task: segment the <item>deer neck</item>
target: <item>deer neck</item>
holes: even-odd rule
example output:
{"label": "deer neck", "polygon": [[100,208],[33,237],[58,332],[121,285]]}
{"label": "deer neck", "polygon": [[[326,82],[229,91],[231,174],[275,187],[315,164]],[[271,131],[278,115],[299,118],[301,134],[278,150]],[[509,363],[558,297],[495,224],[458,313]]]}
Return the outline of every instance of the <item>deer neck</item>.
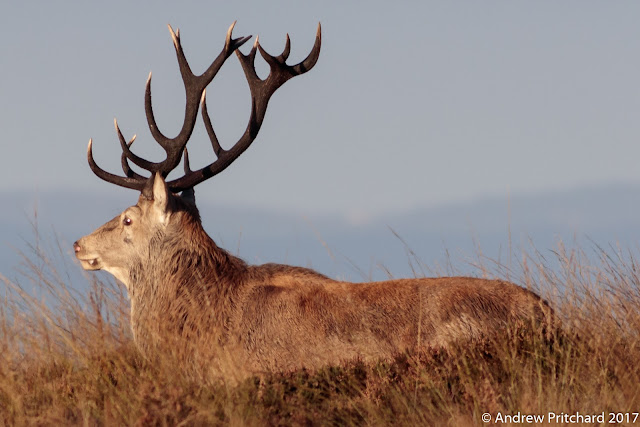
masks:
{"label": "deer neck", "polygon": [[[182,228],[180,235],[167,233],[151,242],[150,255],[145,264],[133,268],[130,275],[131,325],[135,340],[145,354],[168,340],[179,340],[170,342],[179,346],[202,339],[224,340],[227,328],[239,294],[247,282],[247,265],[240,259],[219,248],[200,226],[193,229]],[[202,330],[206,330],[205,338]]]}
{"label": "deer neck", "polygon": [[[181,295],[191,300],[194,305],[227,305],[226,299],[231,298],[246,281],[247,269],[246,263],[218,246],[206,233],[198,221],[184,221],[173,233],[171,229],[151,241],[148,259],[133,268],[130,273],[129,289],[132,306],[136,304],[155,305],[147,308],[163,310],[165,306]],[[188,295],[198,296],[207,298],[192,298]]]}

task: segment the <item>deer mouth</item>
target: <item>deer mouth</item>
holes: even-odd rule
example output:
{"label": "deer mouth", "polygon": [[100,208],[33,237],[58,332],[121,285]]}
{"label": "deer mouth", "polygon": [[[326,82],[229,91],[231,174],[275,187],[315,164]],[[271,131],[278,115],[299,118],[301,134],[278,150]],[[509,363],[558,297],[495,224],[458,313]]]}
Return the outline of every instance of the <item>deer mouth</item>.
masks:
{"label": "deer mouth", "polygon": [[81,266],[86,270],[97,270],[101,269],[101,265],[98,259],[99,258],[87,258],[85,259],[79,258],[77,259],[81,262]]}
{"label": "deer mouth", "polygon": [[82,247],[80,243],[82,239],[78,241],[74,242],[73,246],[76,257],[80,262],[83,269],[88,270],[97,270],[101,269],[101,264],[98,257],[87,256],[87,251]]}

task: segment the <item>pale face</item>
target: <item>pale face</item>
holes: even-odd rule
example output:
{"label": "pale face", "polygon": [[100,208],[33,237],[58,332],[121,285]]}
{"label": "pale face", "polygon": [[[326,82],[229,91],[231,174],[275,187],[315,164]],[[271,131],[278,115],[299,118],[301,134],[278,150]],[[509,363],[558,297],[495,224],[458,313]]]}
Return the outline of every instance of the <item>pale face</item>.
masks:
{"label": "pale face", "polygon": [[90,234],[83,237],[74,243],[74,249],[76,256],[85,270],[105,270],[129,287],[129,272],[132,266],[138,264],[143,257],[148,257],[150,239],[166,227],[169,216],[167,209],[168,194],[163,178],[155,179],[153,193],[154,200],[149,200],[141,195],[137,204],[128,208],[119,215],[103,225]]}

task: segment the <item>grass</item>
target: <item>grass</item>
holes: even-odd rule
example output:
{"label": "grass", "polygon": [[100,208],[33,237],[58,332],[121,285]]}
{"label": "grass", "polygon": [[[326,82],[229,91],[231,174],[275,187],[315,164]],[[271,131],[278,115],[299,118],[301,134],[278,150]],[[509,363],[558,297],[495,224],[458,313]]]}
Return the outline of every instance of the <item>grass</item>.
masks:
{"label": "grass", "polygon": [[[553,342],[517,330],[488,341],[441,351],[400,354],[393,360],[368,364],[358,361],[311,371],[266,374],[237,384],[221,382],[205,386],[188,381],[169,363],[148,364],[137,352],[129,331],[128,304],[124,290],[112,281],[89,276],[90,291],[74,292],[68,277],[58,275],[44,252],[66,256],[60,248],[34,248],[35,261],[27,260],[22,284],[3,277],[7,290],[0,303],[0,425],[412,425],[483,425],[482,414],[489,413],[494,421],[498,415],[563,413],[568,414],[632,413],[640,411],[640,269],[633,256],[595,247],[594,256],[560,246],[549,261],[542,254],[524,255],[516,270],[478,257],[478,275],[507,278],[537,291],[551,303],[562,322],[564,334]],[[630,419],[621,418],[623,425],[633,422],[633,413]],[[37,291],[25,291],[26,285]]]}

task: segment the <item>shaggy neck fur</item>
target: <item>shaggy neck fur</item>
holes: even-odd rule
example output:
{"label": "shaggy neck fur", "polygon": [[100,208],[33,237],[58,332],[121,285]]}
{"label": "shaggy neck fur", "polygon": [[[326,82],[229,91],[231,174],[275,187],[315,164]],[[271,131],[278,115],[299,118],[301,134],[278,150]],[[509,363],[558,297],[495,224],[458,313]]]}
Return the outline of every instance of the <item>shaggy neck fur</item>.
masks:
{"label": "shaggy neck fur", "polygon": [[[193,342],[202,339],[221,341],[225,339],[231,312],[235,304],[235,299],[246,280],[247,266],[245,262],[217,246],[202,228],[197,209],[176,198],[177,209],[172,212],[170,222],[165,230],[156,232],[149,245],[148,259],[143,259],[130,270],[130,291],[132,318],[132,328],[136,341],[145,352],[167,338],[186,339]],[[208,329],[204,338],[202,325],[207,325]]]}

